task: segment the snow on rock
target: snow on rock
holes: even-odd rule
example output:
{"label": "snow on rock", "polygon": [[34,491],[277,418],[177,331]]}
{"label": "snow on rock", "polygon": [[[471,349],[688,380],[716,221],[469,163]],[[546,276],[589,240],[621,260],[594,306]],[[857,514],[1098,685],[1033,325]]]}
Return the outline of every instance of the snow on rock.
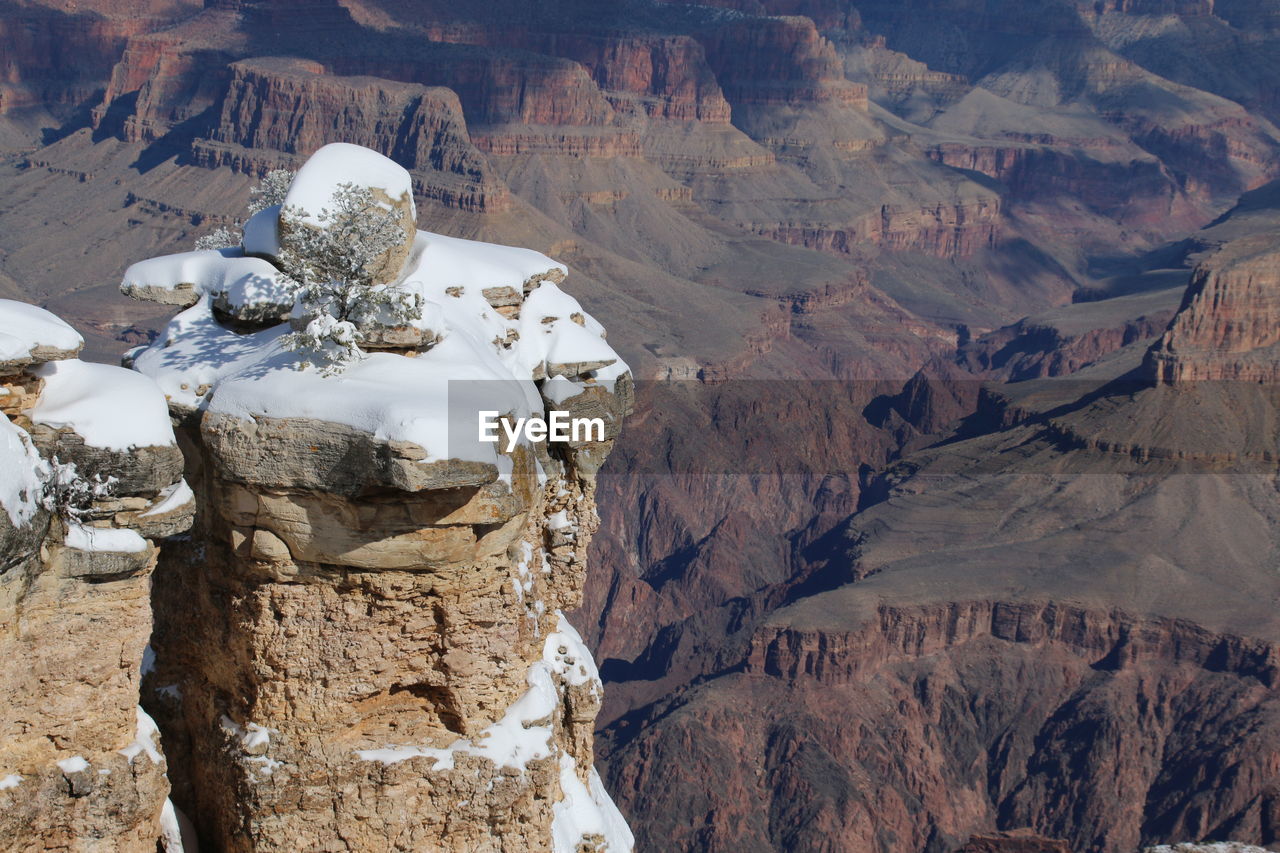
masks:
{"label": "snow on rock", "polygon": [[23,782],[23,777],[18,774],[8,774],[0,778],[0,790],[6,790],[15,788]]}
{"label": "snow on rock", "polygon": [[[355,751],[362,760],[393,764],[416,757],[433,758],[432,771],[453,770],[457,755],[468,754],[485,757],[499,767],[508,767],[524,772],[529,761],[549,757],[553,748],[551,718],[560,700],[553,675],[558,675],[570,685],[592,684],[597,692],[600,688],[598,671],[590,653],[575,630],[558,611],[558,628],[545,639],[542,659],[532,664],[527,675],[529,689],[509,707],[502,718],[484,730],[473,740],[459,738],[445,748],[411,745],[389,745],[383,748]],[[625,830],[625,823],[619,814],[617,819]],[[627,846],[610,849],[631,849]]]}
{"label": "snow on rock", "polygon": [[245,335],[237,334],[218,323],[212,314],[208,298],[203,296],[197,303],[173,318],[154,343],[135,356],[133,369],[153,379],[178,411],[202,409],[207,405],[207,391],[225,377],[240,374],[252,375],[262,371],[261,364],[273,355],[279,357],[277,339],[288,331],[287,324]]}
{"label": "snow on rock", "polygon": [[183,479],[161,491],[156,503],[150,508],[141,514],[142,518],[165,515],[191,503],[196,499],[189,485]]}
{"label": "snow on rock", "polygon": [[165,853],[198,853],[198,842],[194,826],[182,811],[175,806],[170,799],[166,798],[160,817],[160,844]]}
{"label": "snow on rock", "polygon": [[64,773],[68,774],[81,772],[85,770],[90,766],[88,761],[78,754],[69,758],[60,760],[56,762],[57,767]]}
{"label": "snow on rock", "polygon": [[404,282],[412,282],[427,295],[445,296],[447,288],[459,287],[480,297],[484,289],[507,287],[520,291],[527,280],[555,270],[563,277],[568,273],[567,267],[550,259],[546,255],[530,249],[463,239],[419,230],[410,259],[401,278]]}
{"label": "snow on rock", "polygon": [[551,731],[550,718],[558,704],[559,698],[547,664],[541,660],[531,666],[527,676],[529,689],[509,707],[501,719],[485,729],[473,740],[459,738],[446,748],[394,745],[379,749],[355,751],[360,759],[390,764],[416,757],[428,757],[434,759],[433,771],[453,769],[456,755],[467,754],[485,757],[500,767],[508,767],[524,772],[529,761],[551,756]]}
{"label": "snow on rock", "polygon": [[577,778],[575,758],[563,753],[560,757],[560,783],[564,798],[553,805],[552,839],[554,853],[577,853],[579,841],[585,836],[597,836],[604,839],[604,847],[595,849],[617,853],[633,850],[634,837],[625,820],[605,790],[594,767],[590,772],[589,785],[585,785]]}
{"label": "snow on rock", "polygon": [[412,219],[416,219],[416,209],[413,205],[413,191],[412,178],[407,170],[388,158],[362,146],[345,143],[332,143],[319,148],[297,172],[286,195],[284,206],[301,208],[307,215],[303,220],[312,226],[321,224],[316,218],[322,209],[332,207],[332,199],[340,184],[349,183],[382,191],[391,200],[408,199]]}
{"label": "snow on rock", "polygon": [[278,257],[281,251],[278,228],[281,205],[272,205],[254,214],[246,221],[243,231],[242,246],[246,254],[265,256],[272,258]]}
{"label": "snow on rock", "polygon": [[66,532],[65,543],[67,547],[86,552],[139,553],[146,551],[149,547],[147,540],[134,530],[126,528],[100,528],[87,526],[68,520],[66,524]]}
{"label": "snow on rock", "polygon": [[29,361],[37,355],[43,358],[66,357],[79,351],[84,339],[69,324],[45,309],[15,300],[0,299],[0,363]]}
{"label": "snow on rock", "polygon": [[[192,282],[200,297],[173,320],[157,341],[134,357],[133,368],[155,380],[178,411],[207,411],[244,419],[313,419],[347,425],[386,441],[406,441],[423,447],[422,464],[454,459],[495,465],[499,477],[509,462],[494,443],[480,442],[476,425],[479,411],[497,411],[520,418],[542,413],[545,404],[534,383],[551,375],[592,379],[608,370],[610,382],[627,369],[604,339],[603,328],[557,285],[568,270],[537,251],[465,240],[418,231],[398,280],[389,287],[421,299],[422,313],[410,325],[429,332],[413,358],[373,351],[340,370],[327,373],[304,364],[305,356],[284,346],[285,324],[243,335],[222,326],[214,314],[219,299],[248,302],[284,299],[283,290],[224,287],[225,270],[258,263],[268,283],[270,263],[259,257],[236,257],[232,250],[187,253],[135,264],[125,279],[157,283]],[[393,161],[359,146],[337,143],[319,149],[296,174],[284,202],[316,215],[343,182],[383,190],[391,201],[412,197],[412,177]],[[271,207],[256,215],[246,232],[247,250],[268,256],[277,228]],[[507,294],[510,318],[491,305],[485,295],[499,289]]]}
{"label": "snow on rock", "polygon": [[229,260],[243,257],[243,251],[237,248],[192,251],[156,257],[134,263],[126,269],[120,287],[121,293],[143,300],[183,306],[191,305],[212,286],[221,286],[225,279],[224,265]]}
{"label": "snow on rock", "polygon": [[[459,265],[452,276],[447,266],[426,263],[398,285],[424,296],[423,321],[441,330],[442,340],[413,359],[390,353],[371,353],[334,376],[299,367],[299,354],[281,345],[287,325],[242,335],[227,329],[213,317],[207,297],[174,318],[156,342],[136,356],[133,368],[153,378],[178,409],[207,410],[246,418],[311,418],[349,425],[382,439],[414,442],[425,449],[424,463],[453,458],[499,465],[497,444],[479,442],[475,426],[479,411],[496,410],[522,418],[542,411],[543,403],[533,382],[551,349],[557,358],[621,364],[615,352],[597,335],[567,317],[582,312],[580,305],[551,282],[543,282],[535,293],[556,291],[560,296],[548,302],[566,316],[553,325],[536,323],[536,332],[520,334],[522,320],[508,320],[491,308],[477,286],[444,284],[475,275],[465,264],[483,257],[485,266],[503,270],[490,281],[522,283],[532,269],[544,272],[559,266],[538,252],[479,244],[464,250],[457,245],[470,242],[419,234],[430,248],[440,240]],[[545,340],[544,328],[573,327],[566,335]],[[510,347],[501,345],[514,332],[518,339]],[[429,284],[416,275],[430,269]],[[445,292],[450,287],[461,287],[456,297]]]}
{"label": "snow on rock", "polygon": [[543,659],[569,684],[573,686],[592,684],[595,690],[599,692],[601,683],[598,670],[590,650],[586,647],[577,631],[568,621],[562,612],[556,610],[558,622],[556,631],[548,635],[544,643]]}
{"label": "snow on rock", "polygon": [[237,742],[242,754],[241,759],[247,767],[262,775],[258,777],[250,776],[251,780],[272,775],[275,770],[284,766],[284,762],[273,759],[265,754],[270,746],[270,735],[279,733],[277,730],[252,722],[242,726],[224,714],[220,719],[219,725],[223,731]]}
{"label": "snow on rock", "polygon": [[4,472],[0,479],[0,504],[15,527],[21,527],[31,520],[39,508],[43,487],[49,472],[47,464],[42,460],[25,431],[15,426],[0,414],[0,471]]}
{"label": "snow on rock", "polygon": [[86,445],[118,451],[126,451],[136,447],[169,446],[176,444],[164,398],[153,380],[126,369],[71,359],[43,364],[34,371],[46,384],[38,403],[29,413],[32,421],[55,428],[69,427],[85,440]]}
{"label": "snow on rock", "polygon": [[157,739],[159,735],[158,727],[152,718],[145,712],[141,706],[136,707],[136,732],[134,741],[123,749],[118,752],[125,757],[131,765],[136,757],[141,754],[145,754],[153,764],[158,764],[163,760],[158,748]]}
{"label": "snow on rock", "polygon": [[[494,357],[479,358],[461,337],[454,337],[411,359],[388,353],[374,353],[346,368],[339,376],[326,376],[315,370],[296,370],[297,355],[276,345],[261,353],[261,360],[219,382],[207,410],[244,418],[309,418],[345,424],[388,441],[409,441],[425,448],[424,463],[453,458],[497,464],[497,444],[480,443],[475,425],[479,411],[494,409],[526,417],[533,407],[524,387],[511,379]],[[138,369],[146,369],[143,360],[139,358]]]}
{"label": "snow on rock", "polygon": [[267,260],[255,257],[225,258],[217,267],[218,276],[212,276],[202,291],[211,297],[215,308],[239,320],[250,322],[278,322],[287,318],[292,307],[297,283]]}

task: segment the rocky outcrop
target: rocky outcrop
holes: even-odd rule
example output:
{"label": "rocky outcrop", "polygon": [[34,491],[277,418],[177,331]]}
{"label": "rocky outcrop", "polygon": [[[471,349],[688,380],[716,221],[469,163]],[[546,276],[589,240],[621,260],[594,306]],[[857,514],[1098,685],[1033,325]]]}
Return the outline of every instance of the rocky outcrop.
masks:
{"label": "rocky outcrop", "polygon": [[147,645],[152,626],[150,589],[160,541],[189,528],[194,508],[160,390],[150,380],[122,369],[78,362],[79,335],[51,314],[34,307],[0,299],[0,557],[0,651],[10,663],[0,677],[5,699],[0,715],[0,845],[13,850],[95,850],[152,853],[166,832],[178,831],[171,805],[163,820],[169,786],[155,723],[138,705],[140,679],[152,662]]}
{"label": "rocky outcrop", "polygon": [[954,204],[943,204],[917,209],[887,205],[849,225],[841,227],[824,224],[811,226],[788,224],[756,226],[756,232],[780,242],[837,254],[854,254],[859,246],[870,244],[897,251],[913,251],[941,258],[965,258],[996,244],[1002,229],[999,200],[993,196]]}
{"label": "rocky outcrop", "polygon": [[1158,381],[1174,384],[1205,380],[1274,383],[1280,376],[1280,283],[1278,235],[1271,232],[1233,242],[1196,268],[1182,304],[1168,330],[1148,353],[1148,366]]}
{"label": "rocky outcrop", "polygon": [[[594,771],[592,727],[603,694],[591,655],[561,613],[580,604],[588,544],[596,528],[595,477],[629,408],[630,374],[601,337],[602,328],[557,286],[566,270],[538,253],[416,232],[390,287],[421,302],[421,315],[403,322],[440,330],[419,342],[318,369],[305,348],[282,360],[276,339],[288,326],[241,333],[218,322],[205,292],[134,365],[168,390],[201,514],[187,549],[166,554],[155,594],[157,664],[146,691],[174,759],[174,798],[209,842],[223,850],[626,850],[631,837]],[[549,408],[600,420],[605,429],[557,443],[476,443],[477,415],[528,417]],[[362,148],[327,146],[297,173],[288,197],[318,198],[346,178],[361,185],[398,167]],[[197,388],[208,352],[240,353]],[[382,340],[372,320],[360,328],[366,344]],[[237,259],[207,252],[203,260],[217,268]],[[304,327],[318,328],[299,302]]]}
{"label": "rocky outcrop", "polygon": [[1178,289],[1173,288],[1092,302],[1084,302],[1058,308],[994,331],[965,345],[960,351],[960,361],[976,372],[1014,382],[1037,378],[1069,375],[1135,343],[1155,338],[1165,331],[1177,310]]}
{"label": "rocky outcrop", "polygon": [[487,176],[484,162],[470,141],[457,95],[450,90],[371,78],[326,75],[323,64],[301,60],[270,58],[233,62],[217,123],[207,138],[195,142],[196,155],[205,166],[227,165],[255,175],[283,165],[299,166],[304,157],[335,138],[335,127],[345,141],[378,150],[403,164],[413,175],[416,195],[459,209],[497,211],[510,204],[504,187]]}

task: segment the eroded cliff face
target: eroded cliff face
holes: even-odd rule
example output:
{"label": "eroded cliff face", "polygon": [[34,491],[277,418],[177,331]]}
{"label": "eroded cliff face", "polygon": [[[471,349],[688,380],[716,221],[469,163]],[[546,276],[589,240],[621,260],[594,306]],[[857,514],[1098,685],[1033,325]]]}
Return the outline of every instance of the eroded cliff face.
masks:
{"label": "eroded cliff face", "polygon": [[80,335],[53,315],[33,306],[0,299],[0,605],[0,652],[7,662],[0,680],[5,699],[0,717],[0,846],[13,850],[94,850],[151,853],[165,833],[178,831],[171,805],[162,823],[169,783],[155,725],[138,704],[140,678],[149,665],[150,587],[161,540],[188,529],[194,509],[161,391],[150,380],[122,369],[79,362]]}
{"label": "eroded cliff face", "polygon": [[[224,850],[629,850],[631,836],[593,770],[593,728],[602,688],[590,653],[561,613],[580,604],[588,543],[596,528],[595,479],[630,404],[630,375],[595,323],[558,285],[567,270],[539,253],[415,232],[383,286],[421,299],[420,316],[360,325],[367,356],[331,372],[307,365],[282,342],[290,327],[254,319],[278,295],[232,284],[243,250],[195,253],[139,263],[125,277],[131,293],[192,305],[133,363],[168,392],[201,512],[190,542],[167,553],[156,588],[156,668],[146,692],[173,755],[174,796],[208,841]],[[412,207],[412,176],[365,148],[330,146],[325,168],[300,171],[288,198],[318,197],[346,178]],[[606,429],[566,444],[477,444],[478,411],[525,418],[546,408],[602,418]],[[360,159],[348,173],[333,148]],[[395,185],[366,183],[378,174],[394,176]],[[260,276],[274,276],[269,253]]]}
{"label": "eroded cliff face", "polygon": [[1177,384],[1198,381],[1234,381],[1273,384],[1280,375],[1280,258],[1277,236],[1274,231],[1231,243],[1197,267],[1178,314],[1147,358],[1158,381]]}

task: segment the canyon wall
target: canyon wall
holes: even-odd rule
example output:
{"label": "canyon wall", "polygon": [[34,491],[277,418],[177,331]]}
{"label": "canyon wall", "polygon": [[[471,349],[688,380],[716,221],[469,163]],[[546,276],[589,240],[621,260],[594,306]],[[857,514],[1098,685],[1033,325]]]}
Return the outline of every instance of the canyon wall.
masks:
{"label": "canyon wall", "polygon": [[1280,377],[1280,336],[1277,321],[1280,311],[1280,254],[1277,250],[1277,235],[1273,232],[1230,243],[1196,268],[1179,313],[1148,355],[1148,364],[1158,381],[1170,383],[1201,381],[1233,381],[1272,384]]}

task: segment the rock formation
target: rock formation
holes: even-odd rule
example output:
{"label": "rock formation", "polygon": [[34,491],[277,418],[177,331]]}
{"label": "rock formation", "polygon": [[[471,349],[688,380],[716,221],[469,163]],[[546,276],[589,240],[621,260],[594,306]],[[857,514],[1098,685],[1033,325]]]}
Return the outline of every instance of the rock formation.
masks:
{"label": "rock formation", "polygon": [[1280,236],[1274,231],[1233,242],[1211,256],[1196,269],[1177,316],[1148,356],[1148,363],[1158,381],[1172,383],[1199,381],[1233,381],[1275,384],[1280,375]]}
{"label": "rock formation", "polygon": [[[188,545],[166,552],[156,586],[156,667],[147,692],[174,762],[174,798],[216,850],[624,850],[631,836],[593,770],[593,726],[602,690],[591,655],[561,613],[580,604],[588,544],[596,526],[594,480],[629,407],[631,374],[603,339],[603,329],[558,287],[567,269],[535,252],[413,232],[375,287],[420,302],[417,315],[364,321],[357,329],[366,355],[322,369],[326,354],[290,348],[290,325],[263,319],[256,305],[277,300],[281,273],[244,272],[241,250],[202,252],[138,263],[125,277],[134,295],[190,303],[154,345],[131,355],[134,367],[164,387],[187,455],[187,475],[202,510]],[[410,173],[372,152],[349,145],[322,148],[294,180],[286,202],[306,207],[346,180],[375,190],[375,198],[412,205]],[[552,408],[602,420],[605,431],[565,443],[482,444],[476,422],[483,409],[513,420]],[[295,329],[347,321],[337,307],[294,324]],[[240,295],[214,310],[220,287]],[[244,275],[277,284],[241,287]]]}
{"label": "rock formation", "polygon": [[49,312],[21,303],[0,299],[0,633],[0,653],[5,657],[0,729],[0,846],[12,850],[154,851],[161,836],[172,840],[178,831],[156,725],[138,704],[140,680],[150,665],[151,583],[160,541],[188,529],[195,509],[161,391],[151,380],[123,369],[78,361],[81,336]]}

